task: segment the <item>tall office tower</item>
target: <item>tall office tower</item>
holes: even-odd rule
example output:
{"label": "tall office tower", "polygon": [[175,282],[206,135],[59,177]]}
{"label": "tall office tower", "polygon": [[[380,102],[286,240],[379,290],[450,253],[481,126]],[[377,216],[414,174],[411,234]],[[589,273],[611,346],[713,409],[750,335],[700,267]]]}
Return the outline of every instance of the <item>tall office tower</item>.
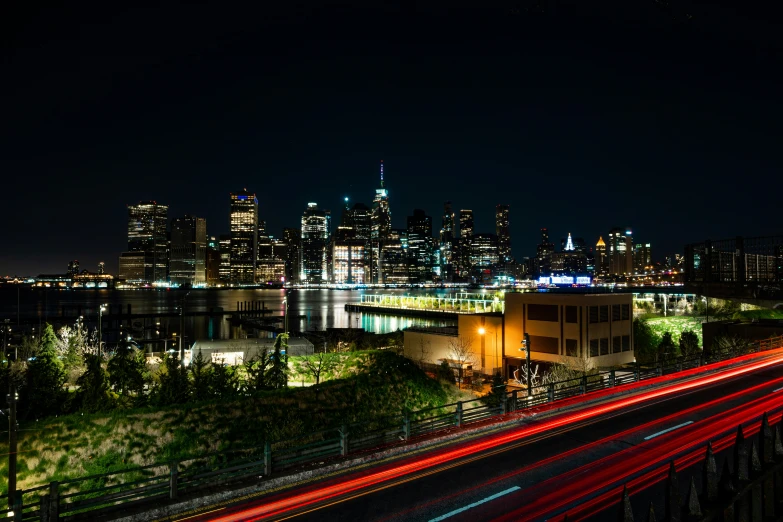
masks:
{"label": "tall office tower", "polygon": [[499,263],[499,259],[498,250],[499,250],[498,239],[495,234],[475,234],[472,238],[470,252],[470,263],[472,268],[488,268]]}
{"label": "tall office tower", "polygon": [[259,238],[263,237],[267,237],[266,222],[267,221],[259,219],[258,222],[257,230],[257,234]]}
{"label": "tall office tower", "polygon": [[460,215],[459,219],[460,223],[460,229],[459,233],[461,238],[465,239],[469,239],[472,237],[474,230],[474,224],[473,211],[464,209],[460,211]]}
{"label": "tall office tower", "polygon": [[288,246],[285,255],[285,277],[287,282],[293,283],[299,281],[300,271],[301,230],[294,228],[283,228],[283,242]]}
{"label": "tall office tower", "polygon": [[513,259],[511,253],[510,223],[509,220],[509,205],[505,204],[497,204],[495,214],[496,222],[496,232],[498,247],[498,256],[500,264],[510,263]]}
{"label": "tall office tower", "polygon": [[451,201],[444,202],[444,212],[442,218],[442,234],[449,234],[453,239],[455,230],[455,225],[454,221],[455,217],[452,207]]}
{"label": "tall office tower", "polygon": [[554,251],[554,244],[549,239],[548,230],[545,228],[541,228],[541,243],[537,246],[536,267],[536,275],[548,275],[551,271],[551,258]]}
{"label": "tall office tower", "polygon": [[432,218],[420,209],[415,209],[412,216],[408,216],[407,221],[407,243],[408,241],[409,270],[411,277],[411,282],[419,282],[421,283],[432,282],[433,276],[433,257]]}
{"label": "tall office tower", "polygon": [[220,248],[220,244],[218,240],[215,236],[212,236],[207,239],[206,262],[206,282],[207,286],[214,286],[220,284],[220,267],[221,261]]}
{"label": "tall office tower", "polygon": [[105,262],[102,261],[98,263],[98,274],[100,275],[104,275],[105,273]]}
{"label": "tall office tower", "polygon": [[407,230],[403,229],[392,229],[388,237],[383,244],[383,248],[380,253],[381,258],[378,264],[379,270],[378,282],[386,284],[408,284],[411,282],[408,267],[408,247]]}
{"label": "tall office tower", "polygon": [[375,191],[376,193],[373,202],[371,221],[371,237],[374,239],[384,239],[389,236],[391,229],[391,214],[389,204],[388,192],[384,185],[384,181],[383,160],[381,160],[380,169],[380,188]]}
{"label": "tall office tower", "polygon": [[308,207],[303,214],[301,222],[300,282],[314,284],[326,283],[328,279],[327,252],[327,246],[329,238],[331,215],[328,210],[319,209],[316,203],[308,203]]}
{"label": "tall office tower", "polygon": [[139,202],[135,205],[128,205],[128,252],[144,252],[144,275],[143,282],[150,283],[166,282],[168,270],[168,251],[167,220],[168,206],[158,204],[154,201]]}
{"label": "tall office tower", "polygon": [[243,191],[230,194],[230,220],[231,242],[230,267],[230,283],[234,285],[254,284],[257,254],[258,201],[255,194],[243,189]]}
{"label": "tall office tower", "polygon": [[637,273],[644,273],[652,266],[651,255],[651,243],[644,243],[642,244],[636,244],[634,248],[633,259],[634,257],[634,268]]}
{"label": "tall office tower", "polygon": [[221,283],[225,285],[230,284],[231,268],[230,260],[231,256],[231,236],[228,234],[219,235],[219,250],[220,254],[219,277]]}
{"label": "tall office tower", "polygon": [[177,218],[172,221],[171,230],[170,275],[171,283],[183,286],[204,286],[206,282],[206,258],[207,250],[206,219],[187,215],[181,218]]}
{"label": "tall office tower", "polygon": [[596,273],[603,275],[608,273],[608,258],[606,252],[606,245],[604,241],[600,235],[599,239],[596,245],[595,250],[595,269]]}
{"label": "tall office tower", "polygon": [[607,254],[609,265],[609,273],[615,275],[633,274],[633,248],[632,233],[630,229],[613,228],[609,233],[608,237]]}
{"label": "tall office tower", "polygon": [[68,263],[68,272],[67,270],[68,275],[73,276],[79,274],[80,264],[78,260],[73,260]]}
{"label": "tall office tower", "polygon": [[354,229],[356,238],[370,240],[372,233],[372,210],[363,203],[355,203],[346,213],[346,218],[343,226]]}
{"label": "tall office tower", "polygon": [[452,264],[454,241],[455,224],[454,219],[455,218],[451,202],[449,201],[444,203],[444,210],[442,218],[442,225],[440,233],[440,241],[439,250],[441,270],[441,275],[445,276],[451,273],[449,266]]}

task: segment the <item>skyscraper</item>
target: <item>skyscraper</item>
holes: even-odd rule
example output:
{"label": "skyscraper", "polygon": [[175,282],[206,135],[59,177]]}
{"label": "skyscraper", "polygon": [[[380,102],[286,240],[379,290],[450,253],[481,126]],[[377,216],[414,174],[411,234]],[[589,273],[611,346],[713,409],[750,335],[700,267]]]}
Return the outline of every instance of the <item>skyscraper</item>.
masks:
{"label": "skyscraper", "polygon": [[207,252],[206,219],[187,215],[182,218],[177,218],[172,221],[171,230],[170,277],[172,284],[183,286],[204,286],[206,282],[206,260]]}
{"label": "skyscraper", "polygon": [[433,255],[432,218],[420,209],[415,209],[412,216],[408,216],[407,221],[407,230],[409,265],[411,277],[411,282],[419,282],[421,283],[432,282],[433,274]]}
{"label": "skyscraper", "polygon": [[230,194],[230,220],[231,242],[230,265],[230,282],[235,285],[254,284],[257,254],[258,201],[255,194],[244,189],[240,192]]}
{"label": "skyscraper", "polygon": [[231,265],[230,261],[231,255],[231,238],[230,234],[223,234],[219,236],[219,250],[220,254],[219,275],[220,282],[225,285],[230,284],[231,274]]}
{"label": "skyscraper", "polygon": [[300,271],[301,230],[296,228],[283,228],[283,242],[287,245],[285,261],[285,273],[286,281],[291,283],[299,281]]}
{"label": "skyscraper", "polygon": [[302,217],[301,224],[300,282],[315,284],[326,283],[328,278],[327,261],[327,246],[329,239],[331,213],[327,210],[318,209],[317,203],[309,203]]}
{"label": "skyscraper", "polygon": [[471,238],[474,232],[474,224],[473,211],[464,209],[460,211],[460,238],[469,239]]}
{"label": "skyscraper", "polygon": [[388,192],[384,185],[384,179],[383,160],[381,160],[380,169],[380,188],[375,191],[376,192],[373,204],[371,221],[372,225],[371,236],[374,239],[384,239],[389,236],[391,229],[391,214],[389,204]]}
{"label": "skyscraper", "polygon": [[498,204],[496,207],[496,232],[498,247],[498,252],[499,262],[503,264],[512,262],[509,214],[510,205],[504,204]]}
{"label": "skyscraper", "polygon": [[595,269],[597,273],[602,275],[607,273],[608,269],[608,262],[606,252],[606,245],[602,237],[599,235],[599,239],[596,245],[596,265]]}
{"label": "skyscraper", "polygon": [[537,247],[536,266],[536,275],[548,275],[551,271],[551,258],[554,251],[554,244],[549,239],[548,230],[545,228],[541,228],[541,241]]}
{"label": "skyscraper", "polygon": [[651,253],[651,243],[641,243],[635,245],[633,254],[634,260],[634,268],[637,273],[645,273],[648,268],[652,266]]}
{"label": "skyscraper", "polygon": [[218,285],[220,282],[220,266],[221,262],[220,245],[218,239],[214,236],[208,238],[207,243],[206,266],[206,285],[211,286]]}
{"label": "skyscraper", "polygon": [[128,212],[128,252],[144,252],[144,275],[143,282],[150,283],[166,282],[168,269],[167,205],[159,205],[154,200],[127,206]]}
{"label": "skyscraper", "polygon": [[632,233],[630,229],[614,228],[609,232],[608,238],[607,253],[609,268],[608,274],[618,275],[633,274],[633,246]]}

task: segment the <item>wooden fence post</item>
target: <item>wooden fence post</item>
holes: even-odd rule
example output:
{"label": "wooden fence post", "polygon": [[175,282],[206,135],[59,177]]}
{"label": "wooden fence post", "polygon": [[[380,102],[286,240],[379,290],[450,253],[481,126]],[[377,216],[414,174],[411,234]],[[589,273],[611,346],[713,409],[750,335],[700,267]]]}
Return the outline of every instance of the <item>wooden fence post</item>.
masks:
{"label": "wooden fence post", "polygon": [[52,520],[57,520],[59,517],[59,481],[54,481],[50,483],[49,493],[50,505],[49,513]]}
{"label": "wooden fence post", "polygon": [[616,372],[613,368],[610,372],[610,376],[609,381],[610,382],[609,386],[611,387],[615,387],[616,385]]}
{"label": "wooden fence post", "polygon": [[458,401],[456,407],[455,415],[455,419],[456,427],[459,427],[458,428],[462,426],[463,414],[463,408],[462,401]]}
{"label": "wooden fence post", "polygon": [[14,500],[12,508],[14,515],[14,521],[22,521],[22,504],[23,506],[22,497],[22,490],[17,489],[14,496]]}
{"label": "wooden fence post", "polygon": [[343,425],[339,431],[340,435],[340,452],[341,456],[345,456],[348,454],[349,450],[348,430],[347,425]]}
{"label": "wooden fence post", "polygon": [[169,483],[170,493],[170,499],[177,499],[178,493],[178,461],[171,461],[169,466],[170,468],[170,479]]}
{"label": "wooden fence post", "polygon": [[548,388],[548,402],[553,402],[554,400],[555,387],[554,383],[549,383]]}
{"label": "wooden fence post", "polygon": [[518,400],[518,390],[513,390],[511,396],[511,406],[510,410],[512,411],[516,411],[517,410]]}
{"label": "wooden fence post", "polygon": [[41,522],[50,522],[55,519],[51,518],[50,509],[50,497],[48,493],[46,493],[41,497],[40,514],[40,518]]}

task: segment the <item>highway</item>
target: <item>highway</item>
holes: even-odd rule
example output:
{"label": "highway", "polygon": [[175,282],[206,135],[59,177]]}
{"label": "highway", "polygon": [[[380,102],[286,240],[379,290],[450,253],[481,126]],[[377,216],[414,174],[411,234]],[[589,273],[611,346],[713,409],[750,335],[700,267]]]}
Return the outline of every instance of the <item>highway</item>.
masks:
{"label": "highway", "polygon": [[[389,462],[243,502],[213,507],[207,513],[187,520],[339,520],[386,521],[533,520],[560,519],[568,511],[570,519],[602,519],[601,511],[627,480],[635,480],[637,485],[655,484],[663,475],[644,471],[651,466],[676,458],[678,467],[693,464],[702,459],[706,441],[731,440],[738,424],[756,419],[768,410],[774,423],[779,421],[783,410],[783,359],[779,356],[737,369],[729,370],[665,388],[656,389],[543,419],[526,418],[520,426],[467,442],[448,445],[414,456],[402,457]],[[641,513],[647,502],[636,504]]]}

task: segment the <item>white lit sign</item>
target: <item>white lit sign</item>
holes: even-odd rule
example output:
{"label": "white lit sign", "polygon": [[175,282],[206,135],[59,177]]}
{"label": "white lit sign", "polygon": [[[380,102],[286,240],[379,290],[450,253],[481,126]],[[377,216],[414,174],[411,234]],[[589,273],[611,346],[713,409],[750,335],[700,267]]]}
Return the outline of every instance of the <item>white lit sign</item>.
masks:
{"label": "white lit sign", "polygon": [[572,285],[574,282],[574,278],[569,276],[552,276],[551,279],[551,284],[562,285]]}
{"label": "white lit sign", "polygon": [[576,284],[581,285],[590,285],[591,283],[591,278],[588,276],[581,276],[576,278]]}

